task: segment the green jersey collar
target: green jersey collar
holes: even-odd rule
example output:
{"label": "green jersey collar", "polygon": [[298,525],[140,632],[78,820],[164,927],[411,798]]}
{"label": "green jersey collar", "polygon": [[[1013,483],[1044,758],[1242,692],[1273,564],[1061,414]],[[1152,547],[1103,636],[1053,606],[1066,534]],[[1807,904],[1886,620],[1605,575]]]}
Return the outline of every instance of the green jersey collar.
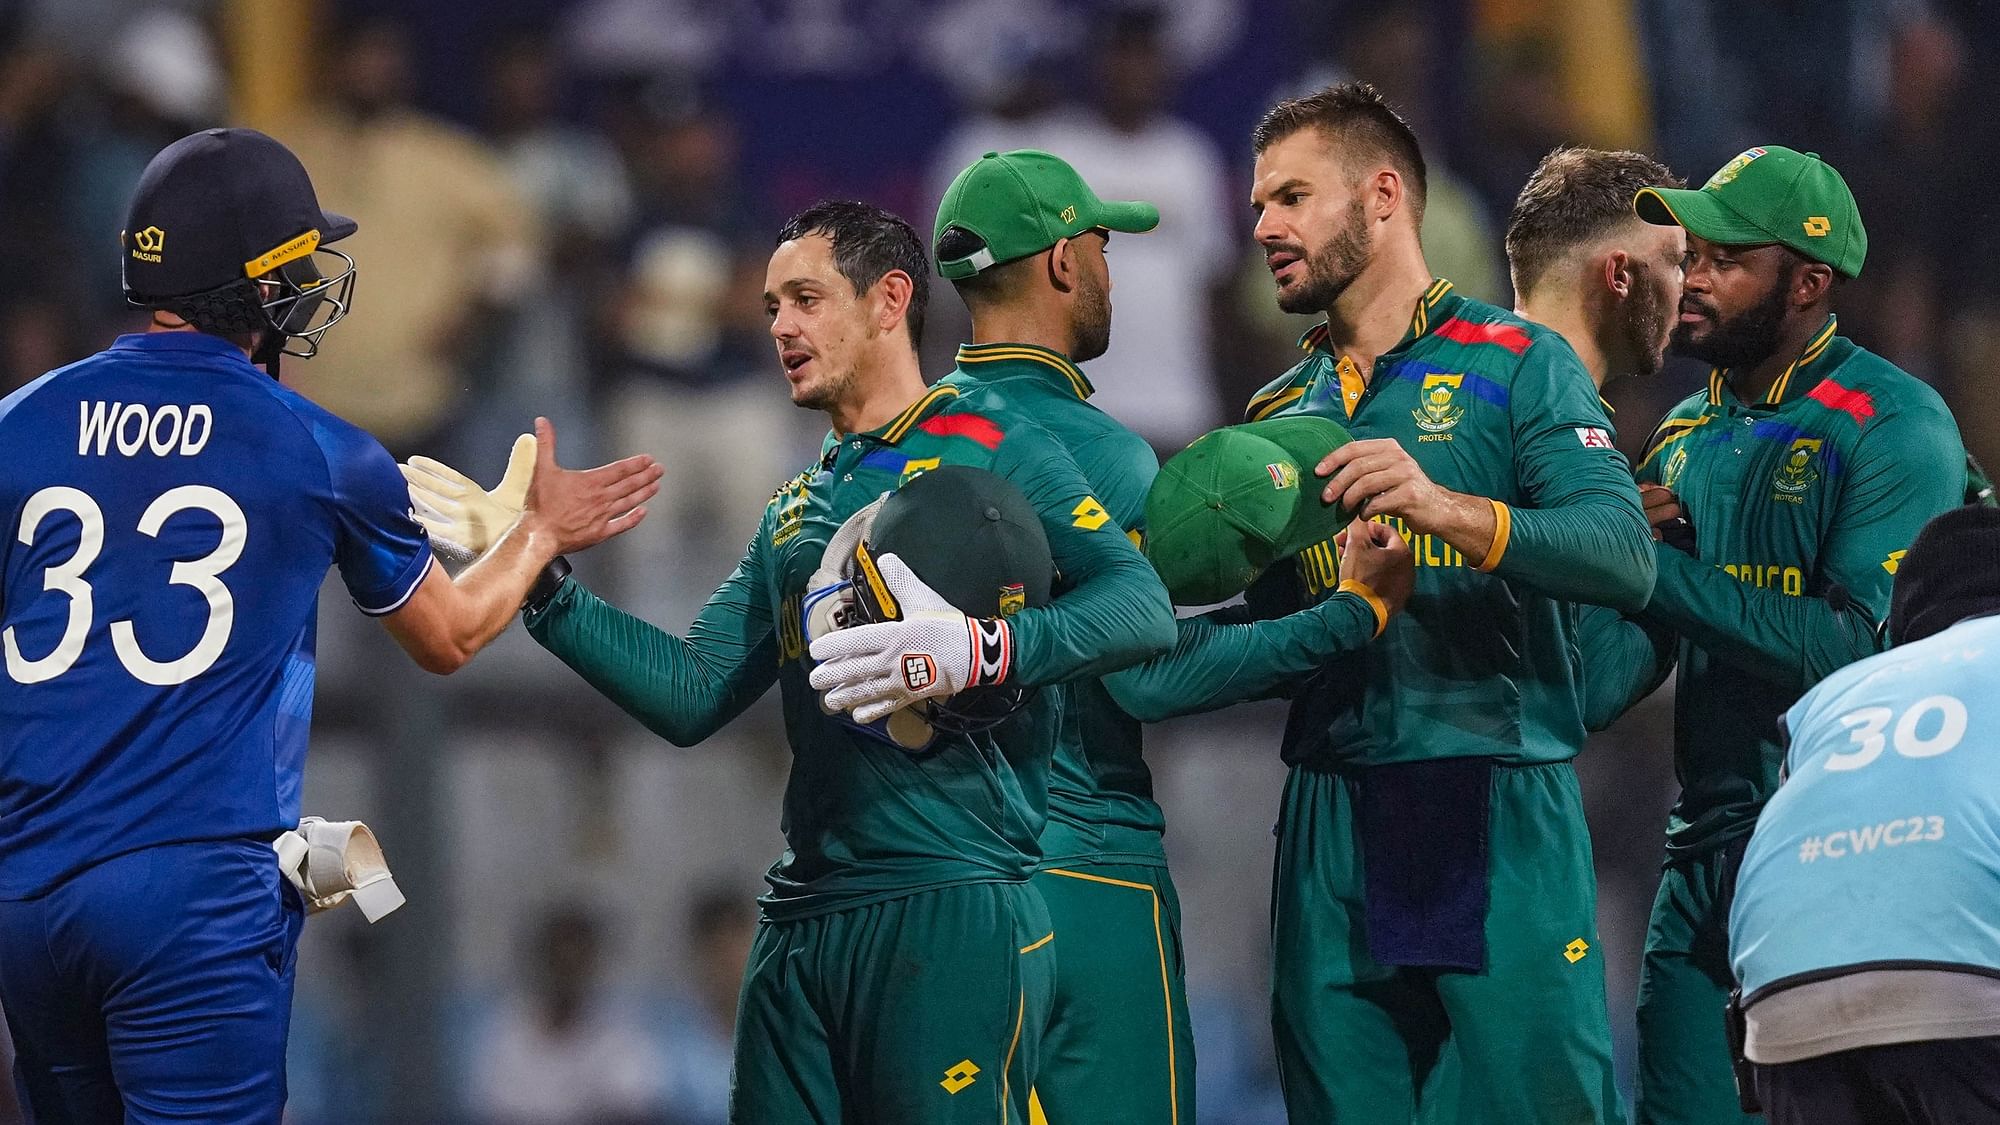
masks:
{"label": "green jersey collar", "polygon": [[1060,352],[1036,345],[1014,343],[962,344],[957,352],[957,365],[972,377],[989,381],[1017,374],[1025,374],[1047,379],[1084,400],[1094,393],[1094,387],[1075,364]]}
{"label": "green jersey collar", "polygon": [[[1464,299],[1453,292],[1453,283],[1443,278],[1434,278],[1433,283],[1417,303],[1404,337],[1387,354],[1393,354],[1428,333],[1433,322],[1441,322],[1449,317],[1451,309]],[[1331,354],[1334,350],[1329,343],[1330,326],[1324,321],[1303,333],[1298,342],[1300,348],[1307,351],[1320,350]]]}
{"label": "green jersey collar", "polygon": [[960,394],[960,388],[947,382],[941,382],[932,386],[919,398],[887,424],[873,430],[847,435],[830,430],[822,442],[822,459],[827,458],[843,442],[850,439],[867,439],[891,445],[897,444],[925,418],[934,413]]}
{"label": "green jersey collar", "polygon": [[[1755,407],[1778,407],[1807,394],[1818,381],[1814,378],[1795,378],[1798,374],[1821,360],[1837,336],[1837,316],[1829,315],[1828,319],[1800,354],[1773,383]],[[1728,369],[1715,368],[1710,371],[1708,386],[1708,401],[1710,405],[1723,405],[1725,395],[1734,400],[1735,394],[1728,384]]]}

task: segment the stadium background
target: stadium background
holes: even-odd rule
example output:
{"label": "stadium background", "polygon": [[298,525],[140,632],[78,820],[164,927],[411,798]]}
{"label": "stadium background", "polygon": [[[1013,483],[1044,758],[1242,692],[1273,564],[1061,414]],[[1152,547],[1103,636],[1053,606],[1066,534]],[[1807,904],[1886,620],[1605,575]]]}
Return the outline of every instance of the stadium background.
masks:
{"label": "stadium background", "polygon": [[[382,0],[0,0],[0,393],[144,323],[120,304],[115,236],[132,183],[154,150],[196,127],[227,122],[264,127],[301,152],[327,205],[361,220],[356,318],[288,377],[404,454],[425,451],[493,480],[510,438],[542,411],[557,419],[568,464],[644,450],[668,463],[670,496],[635,535],[577,561],[585,580],[668,627],[682,627],[734,560],[771,488],[811,456],[821,424],[784,400],[757,298],[772,230],[787,212],[823,196],[859,196],[897,209],[923,229],[948,176],[987,148],[1046,146],[1073,159],[1106,197],[1156,200],[1166,217],[1155,235],[1115,240],[1113,350],[1090,368],[1104,404],[1170,452],[1286,365],[1302,321],[1277,315],[1249,236],[1247,131],[1270,101],[1350,74],[1380,83],[1416,125],[1431,166],[1426,241],[1434,268],[1476,296],[1507,302],[1499,224],[1534,161],[1558,142],[1647,148],[1696,183],[1742,147],[1769,141],[1821,152],[1849,178],[1872,238],[1865,277],[1839,298],[1843,330],[1939,387],[1981,457],[2000,463],[2000,400],[1982,382],[2000,362],[2000,226],[1986,184],[2000,151],[1986,76],[2000,63],[2000,7],[1980,0],[1603,0],[1177,0],[1164,8],[1057,0]],[[598,699],[517,631],[450,681],[417,673],[335,588],[323,601],[319,700],[307,809],[376,825],[411,905],[374,929],[346,910],[307,927],[292,1040],[292,1119],[298,1122],[720,1122],[726,1096],[729,1011],[763,869],[780,849],[776,809],[787,761],[772,699],[697,750],[668,748]],[[1266,704],[1156,728],[1149,742],[1182,898],[1200,1066],[1200,1120],[1218,1125],[1282,1121],[1269,1057],[1263,944],[1281,709]],[[1596,837],[1604,956],[1628,1080],[1634,972],[1672,791],[1669,687],[1592,743],[1580,760]],[[1701,374],[1682,367],[1609,391],[1628,451]],[[941,284],[924,346],[929,370],[943,371],[965,321]]]}

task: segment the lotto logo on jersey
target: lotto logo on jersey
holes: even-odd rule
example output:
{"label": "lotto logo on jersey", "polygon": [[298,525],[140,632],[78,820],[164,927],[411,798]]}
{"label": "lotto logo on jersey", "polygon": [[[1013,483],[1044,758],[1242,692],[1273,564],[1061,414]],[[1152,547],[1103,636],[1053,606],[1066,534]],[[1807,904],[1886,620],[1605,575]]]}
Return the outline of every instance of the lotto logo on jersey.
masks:
{"label": "lotto logo on jersey", "polygon": [[1614,448],[1614,444],[1610,435],[1604,428],[1590,426],[1588,427],[1576,427],[1575,431],[1582,445],[1587,448],[1595,448],[1608,449]]}
{"label": "lotto logo on jersey", "polygon": [[934,662],[930,654],[918,653],[905,653],[901,658],[902,675],[908,689],[913,692],[923,692],[936,682],[936,671]]}

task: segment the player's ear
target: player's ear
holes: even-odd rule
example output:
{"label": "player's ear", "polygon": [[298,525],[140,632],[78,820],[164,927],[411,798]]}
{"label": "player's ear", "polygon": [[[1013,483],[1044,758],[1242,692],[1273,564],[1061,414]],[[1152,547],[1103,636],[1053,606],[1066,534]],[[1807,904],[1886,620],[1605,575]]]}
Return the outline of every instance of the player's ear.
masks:
{"label": "player's ear", "polygon": [[876,329],[885,334],[893,330],[896,325],[904,321],[914,290],[913,280],[906,272],[899,269],[891,269],[874,286],[875,306],[872,311]]}
{"label": "player's ear", "polygon": [[1377,169],[1363,183],[1362,188],[1364,201],[1372,218],[1384,219],[1394,214],[1406,204],[1405,186],[1400,175],[1394,168],[1384,166]]}
{"label": "player's ear", "polygon": [[1630,297],[1635,281],[1631,257],[1624,250],[1612,250],[1602,261],[1603,280],[1606,287],[1616,298],[1622,300]]}
{"label": "player's ear", "polygon": [[1810,307],[1828,295],[1834,283],[1834,275],[1831,268],[1822,263],[1807,261],[1797,270],[1792,283],[1792,294],[1794,302],[1800,307]]}
{"label": "player's ear", "polygon": [[1064,238],[1057,241],[1046,253],[1046,267],[1051,285],[1059,292],[1068,293],[1076,288],[1079,268],[1072,238]]}

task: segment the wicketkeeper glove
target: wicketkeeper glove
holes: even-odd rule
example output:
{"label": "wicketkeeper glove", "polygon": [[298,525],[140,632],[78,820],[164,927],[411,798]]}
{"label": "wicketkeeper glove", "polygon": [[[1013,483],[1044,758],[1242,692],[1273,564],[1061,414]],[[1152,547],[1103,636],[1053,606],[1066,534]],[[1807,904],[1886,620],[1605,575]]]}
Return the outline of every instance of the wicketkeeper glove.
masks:
{"label": "wicketkeeper glove", "polygon": [[418,455],[399,466],[408,484],[415,518],[429,531],[434,549],[449,561],[466,564],[484,554],[520,517],[532,479],[537,455],[536,438],[525,433],[515,440],[501,482],[490,492],[481,488],[474,480],[442,462]]}
{"label": "wicketkeeper glove", "polygon": [[272,843],[284,875],[300,892],[309,914],[336,907],[352,898],[371,924],[403,905],[406,900],[393,879],[378,841],[366,825],[358,821],[334,822],[310,816],[302,818],[298,829],[281,834]]}
{"label": "wicketkeeper glove", "polygon": [[923,700],[950,696],[971,687],[1002,683],[1011,669],[1012,629],[1003,619],[970,619],[925,584],[892,553],[874,560],[878,574],[861,576],[862,582],[876,577],[895,604],[880,615],[892,619],[833,631],[812,641],[808,649],[817,666],[810,675],[811,686],[823,693],[822,706],[829,711],[848,711],[858,723],[873,723]]}

